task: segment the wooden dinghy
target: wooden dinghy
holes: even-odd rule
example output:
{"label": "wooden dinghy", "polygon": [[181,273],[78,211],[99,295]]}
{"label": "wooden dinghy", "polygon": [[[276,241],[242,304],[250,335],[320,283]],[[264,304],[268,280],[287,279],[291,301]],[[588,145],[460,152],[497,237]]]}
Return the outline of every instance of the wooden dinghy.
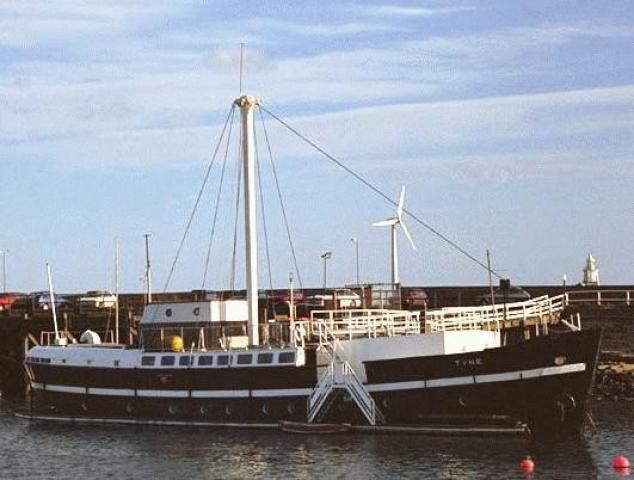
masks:
{"label": "wooden dinghy", "polygon": [[351,430],[351,425],[347,423],[339,423],[335,424],[331,423],[311,423],[287,421],[283,420],[279,422],[279,426],[282,431],[293,433],[318,434],[330,434],[347,432]]}

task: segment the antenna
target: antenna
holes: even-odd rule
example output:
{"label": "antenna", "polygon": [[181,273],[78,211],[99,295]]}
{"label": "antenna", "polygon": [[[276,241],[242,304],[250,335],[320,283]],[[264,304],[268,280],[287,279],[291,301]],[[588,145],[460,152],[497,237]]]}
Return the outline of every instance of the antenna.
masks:
{"label": "antenna", "polygon": [[240,45],[240,60],[239,81],[239,90],[241,94],[243,90],[243,67],[244,53],[244,49],[246,44],[243,41]]}

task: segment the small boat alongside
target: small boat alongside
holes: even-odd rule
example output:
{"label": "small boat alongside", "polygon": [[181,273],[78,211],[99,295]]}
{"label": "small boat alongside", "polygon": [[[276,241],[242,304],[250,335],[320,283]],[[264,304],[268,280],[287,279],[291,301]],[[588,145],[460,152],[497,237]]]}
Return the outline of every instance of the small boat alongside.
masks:
{"label": "small boat alongside", "polygon": [[258,301],[253,113],[260,101],[244,94],[234,102],[242,116],[247,298],[147,304],[140,323],[139,347],[100,343],[87,334],[84,343],[34,346],[24,360],[31,388],[30,411],[23,415],[30,419],[145,424],[274,428],[301,433],[339,433],[343,431],[422,433],[437,432],[502,431],[507,425],[475,425],[474,418],[511,418],[510,430],[540,432],[580,431],[586,418],[588,396],[593,382],[602,332],[588,329],[555,334],[537,326],[532,338],[508,344],[501,329],[501,321],[516,318],[520,321],[547,315],[553,319],[564,307],[562,297],[543,297],[516,303],[422,312],[385,309],[312,310],[308,319],[296,320],[291,312],[288,322],[262,317]]}

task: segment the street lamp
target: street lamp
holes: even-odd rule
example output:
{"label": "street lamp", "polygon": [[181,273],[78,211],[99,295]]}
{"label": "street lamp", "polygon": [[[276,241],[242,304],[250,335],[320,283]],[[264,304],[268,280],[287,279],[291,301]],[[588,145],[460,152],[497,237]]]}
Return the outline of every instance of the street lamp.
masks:
{"label": "street lamp", "polygon": [[326,289],[327,285],[327,260],[329,260],[332,256],[332,252],[330,251],[326,251],[320,256],[323,260],[323,288]]}
{"label": "street lamp", "polygon": [[358,285],[360,284],[359,265],[359,245],[358,238],[352,236],[351,241],[354,243],[355,247],[356,268],[356,284]]}
{"label": "street lamp", "polygon": [[2,268],[3,288],[3,292],[7,293],[6,274],[6,255],[8,252],[8,250],[0,250],[0,254],[2,255]]}

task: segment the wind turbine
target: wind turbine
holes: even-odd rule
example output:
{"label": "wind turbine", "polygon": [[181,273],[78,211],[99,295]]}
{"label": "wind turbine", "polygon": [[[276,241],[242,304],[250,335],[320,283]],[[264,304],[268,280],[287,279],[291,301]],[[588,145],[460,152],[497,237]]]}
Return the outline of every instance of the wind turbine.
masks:
{"label": "wind turbine", "polygon": [[402,218],[405,193],[405,186],[402,186],[399,199],[396,210],[396,215],[391,218],[371,224],[378,227],[387,226],[391,226],[391,255],[392,259],[391,266],[391,280],[393,285],[399,283],[398,264],[397,228],[400,226],[411,245],[412,249],[416,250],[416,247],[412,238]]}

